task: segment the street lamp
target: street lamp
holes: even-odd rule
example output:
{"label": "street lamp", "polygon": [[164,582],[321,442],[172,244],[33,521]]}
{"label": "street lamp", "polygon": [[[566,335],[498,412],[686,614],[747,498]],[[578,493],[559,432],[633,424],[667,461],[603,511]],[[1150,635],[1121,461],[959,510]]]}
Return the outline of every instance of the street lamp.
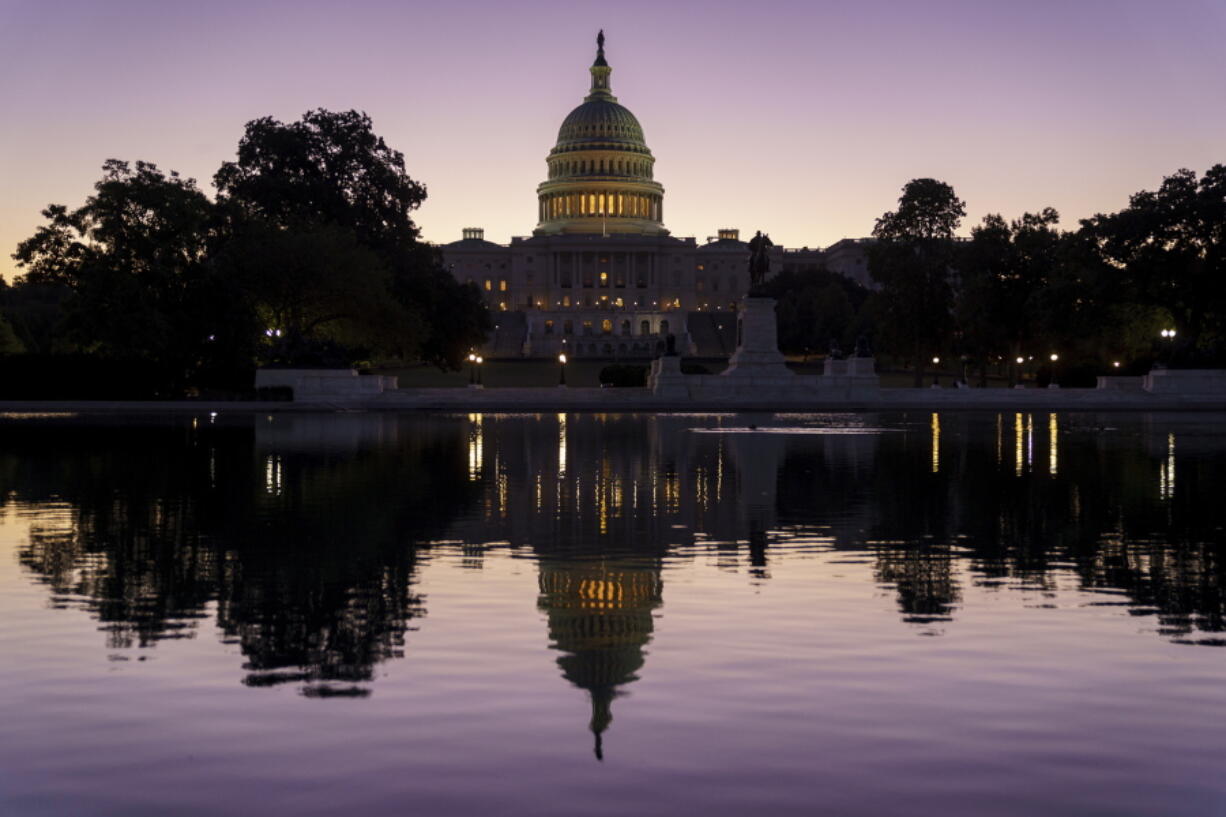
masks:
{"label": "street lamp", "polygon": [[483,386],[483,379],[481,367],[484,361],[483,357],[478,355],[475,360],[477,375],[477,386]]}
{"label": "street lamp", "polygon": [[940,361],[939,355],[932,358],[932,364],[934,365],[934,374],[933,387],[939,387],[939,371],[935,369],[935,367],[939,365]]}
{"label": "street lamp", "polygon": [[475,353],[470,352],[467,357],[469,364],[470,377],[469,378],[469,385],[472,386],[476,384],[476,376],[475,367],[476,357]]}
{"label": "street lamp", "polygon": [[1059,388],[1056,373],[1056,363],[1059,358],[1059,354],[1052,352],[1049,357],[1052,365],[1051,368],[1051,377],[1048,388]]}
{"label": "street lamp", "polygon": [[1176,330],[1172,328],[1170,329],[1161,329],[1160,334],[1163,339],[1171,343],[1164,345],[1162,357],[1163,361],[1161,365],[1164,367],[1170,364],[1171,350],[1173,346],[1173,342],[1176,335]]}
{"label": "street lamp", "polygon": [[558,354],[559,370],[559,387],[566,387],[566,373],[567,355],[563,353]]}

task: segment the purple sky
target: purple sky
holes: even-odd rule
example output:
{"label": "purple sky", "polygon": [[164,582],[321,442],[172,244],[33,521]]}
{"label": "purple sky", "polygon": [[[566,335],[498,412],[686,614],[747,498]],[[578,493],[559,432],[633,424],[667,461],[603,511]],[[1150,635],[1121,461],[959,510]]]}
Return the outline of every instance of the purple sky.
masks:
{"label": "purple sky", "polygon": [[0,0],[0,273],[12,276],[11,250],[41,222],[38,211],[50,202],[79,206],[108,158],[143,159],[196,178],[206,187],[220,162],[232,157],[245,121],[268,114],[288,121],[315,107],[366,110],[387,142],[404,153],[410,175],[426,183],[431,196],[416,216],[428,240],[452,241],[464,226],[481,226],[497,241],[531,233],[536,216],[535,191],[562,118],[586,93],[597,28],[605,28],[614,94],[641,119],[666,195],[666,223],[675,235],[705,237],[725,226],[764,230],[788,246],[819,246],[868,233],[908,179],[929,175],[951,183],[968,204],[967,228],[989,211],[1010,217],[1051,205],[1071,228],[1079,217],[1123,207],[1132,191],[1151,189],[1180,166],[1200,171],[1226,159],[1226,7],[1224,0],[881,2],[491,2],[229,2]]}

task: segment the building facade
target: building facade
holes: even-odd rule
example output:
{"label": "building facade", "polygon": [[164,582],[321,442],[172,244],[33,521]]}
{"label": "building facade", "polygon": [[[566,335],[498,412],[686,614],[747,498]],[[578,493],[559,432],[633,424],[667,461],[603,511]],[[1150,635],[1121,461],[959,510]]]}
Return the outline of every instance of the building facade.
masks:
{"label": "building facade", "polygon": [[[590,72],[590,93],[562,122],[556,144],[547,157],[547,178],[538,187],[538,222],[530,237],[514,237],[508,246],[485,241],[482,228],[465,228],[462,239],[442,246],[445,262],[459,281],[476,283],[484,295],[498,327],[485,352],[492,357],[553,357],[563,352],[575,357],[650,358],[664,349],[669,334],[683,353],[714,357],[731,355],[735,345],[735,310],[749,288],[748,245],[734,228],[721,229],[704,243],[672,236],[664,225],[664,188],[654,177],[655,162],[637,118],[613,96],[602,33]],[[771,269],[778,272],[789,262],[819,265],[825,256],[820,250],[787,251],[774,247]],[[839,254],[847,257],[839,270],[854,268],[855,242]]]}

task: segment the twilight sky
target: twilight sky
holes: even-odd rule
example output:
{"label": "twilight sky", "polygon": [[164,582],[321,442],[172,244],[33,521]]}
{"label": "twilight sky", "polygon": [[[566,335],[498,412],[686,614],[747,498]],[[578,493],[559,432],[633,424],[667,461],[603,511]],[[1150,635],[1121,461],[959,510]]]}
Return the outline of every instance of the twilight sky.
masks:
{"label": "twilight sky", "polygon": [[1071,228],[1078,218],[1123,207],[1130,192],[1153,188],[1180,166],[1202,171],[1226,157],[1226,0],[1030,0],[1026,2],[881,0],[532,2],[375,0],[266,2],[225,0],[0,0],[0,274],[12,278],[11,251],[41,223],[38,211],[52,201],[78,207],[90,192],[105,158],[144,159],[196,178],[209,193],[217,165],[233,156],[245,122],[265,114],[291,121],[312,107],[365,110],[388,143],[405,154],[409,175],[426,183],[430,196],[416,216],[427,240],[453,241],[464,226],[480,226],[496,242],[530,233],[536,220],[535,191],[562,119],[586,94],[596,29],[605,28],[613,91],[640,119],[666,193],[665,220],[673,235],[707,237],[723,226],[763,230],[787,246],[820,246],[867,234],[909,179],[928,175],[949,182],[969,205],[964,231],[989,211],[1014,216],[1051,205]]}

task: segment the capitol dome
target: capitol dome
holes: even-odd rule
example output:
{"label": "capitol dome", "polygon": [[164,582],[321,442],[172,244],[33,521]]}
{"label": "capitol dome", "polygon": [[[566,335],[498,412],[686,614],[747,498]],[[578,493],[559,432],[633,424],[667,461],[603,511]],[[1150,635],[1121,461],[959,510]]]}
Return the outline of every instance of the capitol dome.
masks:
{"label": "capitol dome", "polygon": [[555,146],[547,158],[548,180],[538,186],[539,210],[536,234],[602,233],[667,234],[662,222],[663,187],[652,179],[655,160],[645,142],[642,127],[632,112],[618,102],[609,89],[611,69],[604,56],[603,31],[597,37],[598,53],[592,66],[590,94],[563,120]]}
{"label": "capitol dome", "polygon": [[641,126],[633,113],[623,106],[609,99],[595,99],[583,103],[572,111],[564,121],[559,131],[556,148],[576,149],[582,144],[597,142],[616,142],[648,153]]}

